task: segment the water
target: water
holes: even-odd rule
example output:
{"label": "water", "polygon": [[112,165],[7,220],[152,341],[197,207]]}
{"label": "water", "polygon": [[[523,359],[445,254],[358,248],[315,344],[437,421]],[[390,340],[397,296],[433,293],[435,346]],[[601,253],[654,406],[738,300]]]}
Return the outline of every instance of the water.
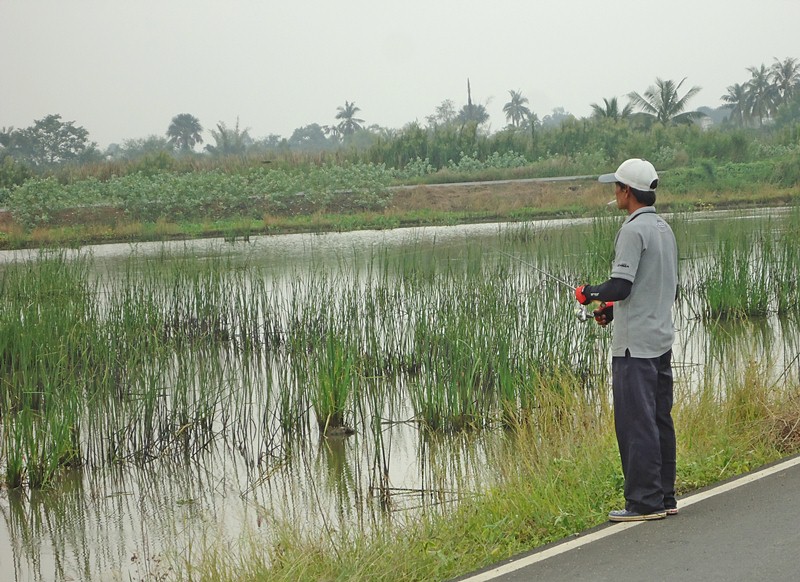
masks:
{"label": "water", "polygon": [[[109,465],[66,475],[55,487],[41,491],[0,489],[0,563],[5,579],[18,581],[117,580],[161,579],[183,560],[192,563],[211,548],[234,547],[243,538],[270,548],[273,530],[290,524],[302,531],[364,531],[390,520],[399,524],[423,511],[442,511],[492,482],[491,459],[496,449],[514,445],[512,436],[500,430],[440,437],[419,429],[411,406],[402,399],[363,415],[381,421],[380,439],[363,424],[352,436],[327,438],[311,430],[288,442],[269,438],[275,424],[268,422],[236,438],[216,438],[191,455],[170,449],[148,463]],[[351,275],[368,266],[370,257],[409,254],[457,262],[477,247],[490,255],[499,238],[578,227],[587,221],[546,221],[532,225],[492,224],[330,234],[263,237],[233,245],[217,240],[159,243],[102,245],[90,249],[97,279],[112,284],[131,255],[154,260],[167,254],[190,255],[200,262],[228,254],[244,266],[274,273],[276,284],[286,285],[282,275],[288,271],[299,277],[326,264]],[[676,321],[675,369],[678,385],[693,386],[712,376],[723,382],[745,362],[736,358],[739,350],[748,357],[775,362],[775,381],[797,376],[796,325],[772,318],[758,323],[730,322],[721,334],[711,334],[686,311]],[[697,214],[691,218],[710,227],[694,233],[699,245],[712,239],[723,220],[742,220],[742,214]],[[0,263],[37,259],[36,251],[0,252]],[[264,403],[254,400],[245,413],[266,410]],[[240,370],[231,367],[231,378],[239,378]]]}

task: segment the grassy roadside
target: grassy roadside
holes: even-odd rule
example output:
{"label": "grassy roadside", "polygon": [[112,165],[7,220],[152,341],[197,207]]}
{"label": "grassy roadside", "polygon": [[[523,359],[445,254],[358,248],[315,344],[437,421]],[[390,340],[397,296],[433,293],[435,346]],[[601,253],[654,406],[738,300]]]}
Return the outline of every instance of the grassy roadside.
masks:
{"label": "grassy roadside", "polygon": [[[236,216],[219,219],[209,217],[201,221],[173,221],[166,217],[153,222],[130,221],[123,213],[104,207],[65,214],[54,225],[24,230],[9,214],[0,215],[0,250],[57,246],[70,247],[92,244],[211,238],[223,238],[229,241],[247,241],[251,236],[297,233],[335,232],[502,221],[518,221],[591,216],[610,210],[606,203],[614,196],[609,187],[587,179],[560,182],[510,181],[458,184],[433,184],[394,188],[388,204],[383,211],[323,213],[285,215],[265,213],[255,216]],[[721,191],[712,184],[689,189],[683,180],[677,188],[664,187],[660,190],[657,205],[661,212],[777,206],[793,203],[800,195],[800,186],[784,188],[748,182],[739,188]]]}
{"label": "grassy roadside", "polygon": [[[277,524],[281,539],[273,548],[248,547],[243,558],[233,559],[224,547],[206,548],[199,563],[175,567],[188,580],[442,580],[452,578],[544,544],[575,534],[605,521],[607,512],[622,505],[622,482],[608,403],[590,403],[574,396],[573,390],[553,391],[545,408],[571,411],[560,422],[519,429],[517,437],[530,446],[518,447],[495,460],[492,465],[505,468],[497,486],[468,502],[446,517],[429,517],[420,522],[403,524],[372,539],[353,531],[303,537],[289,524]],[[800,388],[767,386],[761,379],[767,376],[753,364],[741,380],[728,389],[728,394],[719,399],[713,387],[695,394],[677,391],[674,414],[678,433],[678,490],[680,495],[800,451]]]}

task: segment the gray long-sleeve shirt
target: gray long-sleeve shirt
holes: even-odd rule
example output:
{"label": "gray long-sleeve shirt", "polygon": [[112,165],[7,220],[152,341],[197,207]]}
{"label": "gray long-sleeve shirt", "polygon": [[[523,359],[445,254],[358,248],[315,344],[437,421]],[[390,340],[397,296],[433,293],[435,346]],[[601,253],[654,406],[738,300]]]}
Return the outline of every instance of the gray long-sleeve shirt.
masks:
{"label": "gray long-sleeve shirt", "polygon": [[632,282],[630,296],[614,304],[614,315],[612,345],[612,356],[624,356],[627,349],[632,357],[649,358],[658,357],[671,349],[674,339],[672,312],[677,284],[677,246],[673,231],[663,218],[656,213],[654,207],[648,206],[640,209],[629,215],[616,235],[615,244],[615,256],[610,277],[625,279]]}

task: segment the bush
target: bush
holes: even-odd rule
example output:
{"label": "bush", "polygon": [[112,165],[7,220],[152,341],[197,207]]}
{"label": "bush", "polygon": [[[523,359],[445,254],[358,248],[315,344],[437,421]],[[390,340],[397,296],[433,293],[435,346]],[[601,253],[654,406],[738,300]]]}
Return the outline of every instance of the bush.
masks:
{"label": "bush", "polygon": [[32,172],[24,165],[18,162],[10,156],[6,156],[0,165],[0,190],[5,189],[9,190],[22,184],[33,176]]}
{"label": "bush", "polygon": [[800,153],[796,149],[794,155],[790,156],[779,162],[775,166],[771,181],[779,186],[789,188],[800,185]]}

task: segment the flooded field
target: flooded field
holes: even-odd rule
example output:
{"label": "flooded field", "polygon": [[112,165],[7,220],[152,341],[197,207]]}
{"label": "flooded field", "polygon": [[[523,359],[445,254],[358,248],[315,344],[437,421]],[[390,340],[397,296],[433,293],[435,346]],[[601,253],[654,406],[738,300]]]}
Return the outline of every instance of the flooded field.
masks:
{"label": "flooded field", "polygon": [[[541,392],[568,377],[588,401],[604,402],[609,392],[608,331],[577,320],[570,285],[607,279],[619,216],[592,220],[460,226],[373,232],[265,237],[231,244],[219,240],[164,244],[106,245],[78,251],[5,253],[0,258],[4,366],[0,394],[0,563],[13,581],[165,579],[183,560],[192,563],[210,549],[275,544],[275,533],[290,529],[327,535],[399,526],[423,512],[443,512],[491,486],[499,452],[518,446],[512,428],[520,422],[541,422]],[[681,250],[681,290],[676,317],[675,375],[681,390],[723,385],[753,360],[766,363],[777,383],[798,378],[800,221],[795,210],[670,216]]]}

